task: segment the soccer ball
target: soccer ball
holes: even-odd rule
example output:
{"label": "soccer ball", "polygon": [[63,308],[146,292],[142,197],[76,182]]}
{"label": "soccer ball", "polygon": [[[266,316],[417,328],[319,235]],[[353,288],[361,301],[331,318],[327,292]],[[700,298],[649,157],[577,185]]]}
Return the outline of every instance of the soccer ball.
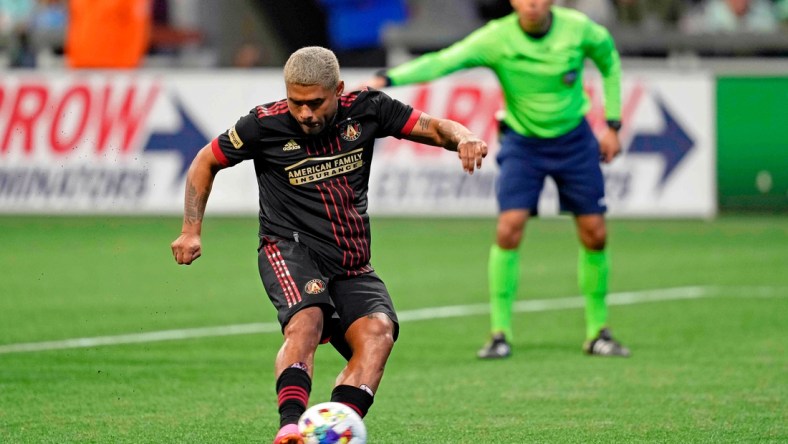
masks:
{"label": "soccer ball", "polygon": [[306,410],[298,421],[299,430],[304,439],[305,444],[366,444],[366,428],[360,416],[351,408],[344,404],[336,402],[324,402],[313,406]]}

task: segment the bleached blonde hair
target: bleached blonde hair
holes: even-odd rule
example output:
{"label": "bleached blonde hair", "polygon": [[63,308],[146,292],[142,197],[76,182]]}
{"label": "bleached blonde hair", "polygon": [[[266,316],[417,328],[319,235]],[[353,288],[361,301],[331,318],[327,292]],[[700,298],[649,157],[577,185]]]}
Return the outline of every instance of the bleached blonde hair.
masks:
{"label": "bleached blonde hair", "polygon": [[284,67],[284,79],[286,84],[311,85],[320,85],[325,88],[329,89],[333,89],[338,86],[340,79],[339,64],[335,55],[331,50],[317,46],[308,46],[300,49],[294,52],[288,59]]}

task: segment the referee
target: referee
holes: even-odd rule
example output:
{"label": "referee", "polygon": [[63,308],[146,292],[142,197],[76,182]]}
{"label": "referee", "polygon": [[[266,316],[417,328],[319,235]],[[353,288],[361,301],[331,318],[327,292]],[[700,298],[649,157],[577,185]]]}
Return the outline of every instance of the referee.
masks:
{"label": "referee", "polygon": [[[462,40],[440,51],[429,53],[399,66],[380,72],[365,84],[374,88],[396,86],[429,81],[463,69],[478,67],[489,67],[498,78],[505,100],[505,115],[501,122],[499,163],[500,173],[496,189],[499,210],[496,244],[491,247],[489,258],[489,284],[491,308],[491,339],[477,354],[482,359],[506,358],[511,355],[512,313],[519,277],[519,248],[528,219],[536,214],[538,199],[546,176],[552,177],[557,185],[562,210],[573,213],[581,245],[578,264],[578,282],[586,301],[586,337],[582,349],[591,356],[630,356],[629,350],[611,337],[606,299],[610,266],[606,242],[604,181],[599,162],[611,162],[621,149],[618,133],[621,126],[621,71],[619,55],[609,32],[578,11],[553,5],[553,0],[510,0],[514,13],[491,21]],[[590,101],[584,92],[582,76],[586,58],[592,60],[604,78],[605,109],[608,128],[598,141],[584,118],[590,107]]]}

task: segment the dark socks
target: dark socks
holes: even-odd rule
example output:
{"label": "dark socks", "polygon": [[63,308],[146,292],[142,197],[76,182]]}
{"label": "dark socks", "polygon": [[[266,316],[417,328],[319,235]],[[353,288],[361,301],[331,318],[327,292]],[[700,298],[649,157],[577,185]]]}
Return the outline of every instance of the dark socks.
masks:
{"label": "dark socks", "polygon": [[304,369],[297,367],[291,367],[284,370],[279,377],[276,384],[280,417],[280,427],[288,424],[297,423],[300,417],[306,409],[311,389],[311,379]]}
{"label": "dark socks", "polygon": [[347,385],[339,385],[332,390],[331,401],[345,404],[354,409],[362,418],[366,415],[374,400],[373,396],[363,389]]}

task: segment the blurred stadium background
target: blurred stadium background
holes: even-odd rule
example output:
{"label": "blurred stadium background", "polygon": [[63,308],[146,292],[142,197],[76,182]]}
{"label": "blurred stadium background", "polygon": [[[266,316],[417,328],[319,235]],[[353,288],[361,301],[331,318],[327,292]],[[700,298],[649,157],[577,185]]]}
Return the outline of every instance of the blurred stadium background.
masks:
{"label": "blurred stadium background", "polygon": [[[473,177],[463,177],[451,155],[397,140],[382,141],[377,148],[370,191],[375,243],[372,262],[389,286],[406,324],[367,424],[372,443],[571,442],[788,442],[787,326],[788,274],[788,0],[556,0],[557,4],[578,8],[609,28],[623,57],[624,155],[605,169],[611,221],[613,316],[617,332],[635,354],[630,361],[589,360],[580,354],[581,318],[575,285],[576,244],[570,219],[558,215],[555,191],[548,183],[539,205],[544,218],[534,222],[525,244],[515,355],[504,363],[479,363],[472,356],[487,334],[486,258],[494,233],[493,157]],[[184,171],[196,151],[255,105],[285,97],[280,68],[291,51],[310,44],[330,47],[338,54],[348,88],[380,69],[450,44],[490,19],[510,12],[509,1],[487,0],[0,0],[0,442],[261,442],[276,433],[272,362],[281,338],[255,269],[257,187],[249,164],[220,173],[209,204],[204,233],[205,256],[191,267],[176,267],[168,246],[180,230]],[[502,101],[493,75],[475,69],[425,85],[388,89],[391,95],[435,115],[457,119],[486,139],[496,153],[494,114]],[[320,349],[312,402],[325,401],[341,362],[329,351]],[[596,129],[604,125],[599,78],[589,66],[585,85],[594,105],[588,117]]]}

